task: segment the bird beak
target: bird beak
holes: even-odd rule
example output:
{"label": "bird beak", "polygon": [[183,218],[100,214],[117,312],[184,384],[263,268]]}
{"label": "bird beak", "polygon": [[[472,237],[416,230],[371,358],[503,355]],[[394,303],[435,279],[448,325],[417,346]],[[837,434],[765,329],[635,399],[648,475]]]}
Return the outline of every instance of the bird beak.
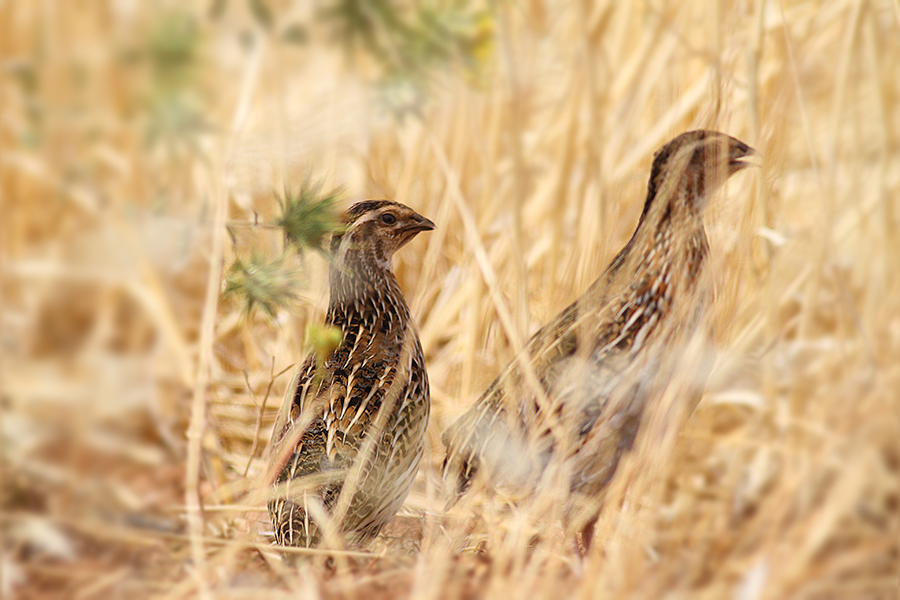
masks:
{"label": "bird beak", "polygon": [[732,146],[729,158],[729,166],[732,173],[739,171],[750,166],[761,166],[761,157],[754,149],[740,142]]}
{"label": "bird beak", "polygon": [[408,225],[404,229],[405,232],[414,233],[425,231],[429,231],[435,229],[435,224],[430,220],[417,214],[413,219],[414,222]]}

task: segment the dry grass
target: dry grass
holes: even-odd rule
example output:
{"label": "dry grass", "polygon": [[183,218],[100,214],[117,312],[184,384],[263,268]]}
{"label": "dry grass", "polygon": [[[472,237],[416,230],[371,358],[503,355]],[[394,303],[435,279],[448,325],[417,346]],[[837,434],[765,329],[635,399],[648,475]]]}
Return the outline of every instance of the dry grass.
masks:
{"label": "dry grass", "polygon": [[[2,259],[2,467],[0,584],[4,597],[376,597],[897,598],[900,535],[900,13],[897,2],[551,3],[534,0],[506,4],[487,26],[496,39],[477,76],[443,73],[417,116],[396,120],[359,76],[371,67],[360,60],[354,69],[315,31],[306,46],[289,46],[254,26],[245,3],[233,2],[217,21],[201,16],[200,68],[185,75],[188,101],[200,104],[208,129],[192,133],[177,122],[167,143],[148,143],[155,68],[137,52],[160,18],[158,3],[0,3]],[[638,217],[651,152],[677,132],[701,126],[721,129],[753,144],[764,157],[763,169],[736,177],[715,202],[708,221],[718,280],[718,361],[704,400],[677,441],[622,467],[599,524],[599,544],[579,560],[555,523],[496,496],[477,495],[445,516],[437,484],[441,431],[471,403],[510,357],[516,344],[580,293],[629,236]],[[396,271],[419,323],[434,393],[427,458],[404,510],[372,550],[286,561],[269,550],[259,480],[266,440],[288,376],[272,377],[303,356],[305,324],[321,320],[325,296],[323,260],[311,257],[303,274],[304,302],[273,324],[219,300],[221,269],[235,253],[224,222],[273,215],[273,193],[312,173],[358,197],[387,196],[411,205],[440,226],[397,256]],[[236,248],[280,249],[277,237],[250,229]],[[308,14],[309,6],[283,2],[284,19]]]}

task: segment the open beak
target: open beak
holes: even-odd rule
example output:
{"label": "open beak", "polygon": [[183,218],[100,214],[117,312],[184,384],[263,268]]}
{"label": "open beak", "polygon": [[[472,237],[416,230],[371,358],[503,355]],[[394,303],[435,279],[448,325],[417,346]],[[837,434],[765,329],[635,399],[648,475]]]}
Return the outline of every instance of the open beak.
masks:
{"label": "open beak", "polygon": [[761,166],[762,163],[760,155],[752,148],[741,142],[732,146],[729,158],[729,166],[732,173],[751,166]]}

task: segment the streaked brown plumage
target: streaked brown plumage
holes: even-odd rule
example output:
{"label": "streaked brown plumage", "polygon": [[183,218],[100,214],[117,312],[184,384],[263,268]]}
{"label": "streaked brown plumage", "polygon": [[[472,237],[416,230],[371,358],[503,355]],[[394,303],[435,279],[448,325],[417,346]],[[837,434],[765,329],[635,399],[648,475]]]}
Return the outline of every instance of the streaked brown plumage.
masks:
{"label": "streaked brown plumage", "polygon": [[320,543],[329,524],[355,544],[373,538],[397,512],[408,493],[420,463],[430,407],[430,391],[424,359],[415,325],[391,267],[392,255],[420,232],[434,229],[433,223],[402,204],[384,200],[357,202],[344,215],[344,226],[331,240],[330,299],[325,324],[340,328],[343,340],[318,367],[315,354],[308,357],[289,386],[284,407],[273,433],[270,471],[276,487],[269,505],[277,544],[310,547]]}
{"label": "streaked brown plumage", "polygon": [[712,289],[700,283],[709,250],[701,216],[709,195],[729,176],[748,165],[741,160],[755,151],[734,138],[714,131],[692,131],[680,135],[661,148],[654,157],[644,208],[634,235],[590,288],[529,340],[522,359],[510,363],[470,410],[442,434],[447,453],[442,471],[453,503],[468,489],[477,473],[492,484],[532,491],[544,484],[557,485],[547,474],[564,473],[575,499],[595,496],[611,479],[623,454],[633,446],[647,404],[662,393],[677,368],[697,368],[686,410],[692,411],[705,384],[709,364],[679,365],[679,356],[711,306]]}

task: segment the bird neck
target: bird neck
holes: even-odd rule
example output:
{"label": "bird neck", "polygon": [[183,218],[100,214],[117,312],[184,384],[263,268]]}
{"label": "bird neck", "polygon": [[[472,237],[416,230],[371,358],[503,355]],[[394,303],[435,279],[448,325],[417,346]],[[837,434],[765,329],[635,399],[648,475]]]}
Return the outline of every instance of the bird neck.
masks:
{"label": "bird neck", "polygon": [[640,220],[642,225],[646,219],[650,227],[656,226],[663,220],[673,217],[677,219],[681,217],[700,220],[706,203],[707,187],[704,183],[705,173],[697,169],[679,168],[677,164],[670,169],[660,168],[655,166],[648,183],[648,191]]}
{"label": "bird neck", "polygon": [[689,287],[701,270],[709,249],[702,218],[696,207],[700,205],[696,196],[699,190],[682,182],[674,189],[660,189],[652,185],[637,228],[631,239],[615,259],[616,270],[622,268],[626,262],[631,262],[630,268],[625,268],[625,272],[644,272],[650,274],[666,271],[670,265],[686,264],[688,268],[687,279],[682,279]]}
{"label": "bird neck", "polygon": [[354,298],[368,296],[379,290],[385,290],[398,287],[397,281],[390,268],[390,263],[383,264],[366,256],[355,253],[347,253],[342,257],[333,259],[329,271],[331,302],[353,302]]}
{"label": "bird neck", "polygon": [[379,261],[369,260],[365,257],[349,253],[340,260],[332,261],[329,272],[330,285],[329,320],[332,324],[339,325],[342,318],[352,313],[360,313],[373,312],[377,315],[385,311],[397,312],[399,316],[408,315],[408,310],[396,278],[389,267],[385,268]]}

